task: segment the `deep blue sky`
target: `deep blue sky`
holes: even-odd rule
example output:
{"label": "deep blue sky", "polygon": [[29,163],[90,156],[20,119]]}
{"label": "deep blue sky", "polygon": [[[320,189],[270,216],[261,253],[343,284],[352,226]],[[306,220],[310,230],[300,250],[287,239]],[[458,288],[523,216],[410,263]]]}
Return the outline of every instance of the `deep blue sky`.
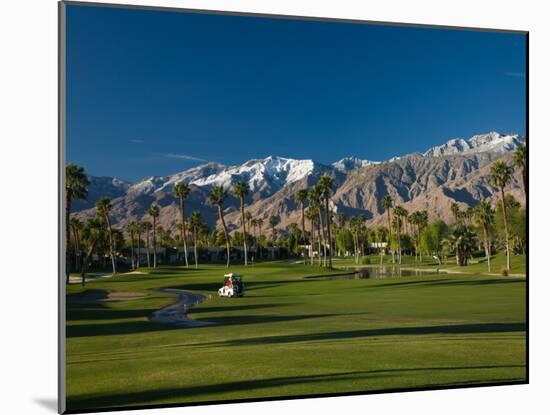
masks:
{"label": "deep blue sky", "polygon": [[67,6],[67,159],[82,164],[90,174],[116,176],[130,180],[178,172],[208,160],[228,164],[239,164],[249,159],[277,155],[296,158],[311,158],[322,163],[330,163],[348,155],[374,160],[426,149],[454,137],[465,137],[490,131],[525,133],[525,36],[518,34],[411,28],[358,24],[90,7]]}

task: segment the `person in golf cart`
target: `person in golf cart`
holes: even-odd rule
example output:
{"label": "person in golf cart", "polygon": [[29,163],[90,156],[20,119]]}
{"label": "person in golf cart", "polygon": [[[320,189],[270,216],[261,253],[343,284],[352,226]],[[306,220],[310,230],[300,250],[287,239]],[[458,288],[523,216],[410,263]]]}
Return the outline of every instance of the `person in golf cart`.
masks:
{"label": "person in golf cart", "polygon": [[244,295],[244,286],[241,275],[231,273],[224,275],[224,283],[222,287],[218,291],[220,297],[225,296],[229,297],[242,296]]}

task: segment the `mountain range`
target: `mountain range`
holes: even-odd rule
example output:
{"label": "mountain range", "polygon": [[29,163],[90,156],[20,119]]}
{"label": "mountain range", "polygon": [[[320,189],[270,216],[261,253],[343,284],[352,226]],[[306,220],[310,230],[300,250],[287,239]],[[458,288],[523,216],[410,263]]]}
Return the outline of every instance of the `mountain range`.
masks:
{"label": "mountain range", "polygon": [[[172,193],[173,186],[180,181],[186,182],[192,189],[186,201],[187,214],[197,209],[211,227],[217,224],[216,210],[208,203],[209,190],[215,185],[222,185],[229,190],[237,181],[244,180],[251,189],[246,208],[256,217],[268,218],[273,215],[279,218],[278,228],[285,228],[290,222],[300,222],[300,211],[294,200],[295,191],[313,184],[325,173],[330,174],[334,180],[332,201],[334,210],[349,215],[364,214],[371,225],[384,223],[381,200],[387,194],[410,211],[426,208],[431,219],[438,217],[447,220],[451,218],[450,204],[456,202],[463,206],[472,206],[484,198],[496,198],[495,190],[488,182],[490,166],[495,159],[503,159],[511,165],[512,152],[526,140],[520,135],[492,132],[465,139],[457,138],[423,152],[394,157],[386,161],[363,160],[356,157],[347,157],[331,164],[273,156],[251,160],[234,167],[211,162],[168,176],[150,176],[133,183],[117,178],[91,176],[87,202],[75,201],[72,208],[78,218],[84,219],[95,215],[94,203],[102,196],[110,197],[112,206],[111,217],[115,227],[124,226],[132,220],[141,220],[152,203],[158,204],[161,210],[158,224],[175,231],[178,218],[178,204]],[[239,201],[231,195],[225,205],[226,222],[233,231],[240,225]],[[520,172],[515,172],[508,191],[524,203],[524,195],[521,187]]]}

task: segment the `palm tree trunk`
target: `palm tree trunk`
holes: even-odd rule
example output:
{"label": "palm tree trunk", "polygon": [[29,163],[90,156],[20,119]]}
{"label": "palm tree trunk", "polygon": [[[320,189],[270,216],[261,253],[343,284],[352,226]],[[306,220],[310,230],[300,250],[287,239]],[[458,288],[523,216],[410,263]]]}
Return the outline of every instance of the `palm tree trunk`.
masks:
{"label": "palm tree trunk", "polygon": [[245,222],[246,223],[245,217],[244,206],[244,198],[241,198],[240,203],[241,215],[242,221],[243,237],[244,257],[244,265],[247,266],[248,264],[247,251],[246,236],[247,238]]}
{"label": "palm tree trunk", "polygon": [[109,243],[109,248],[112,266],[113,274],[116,274],[116,265],[114,253],[113,239],[112,234],[112,229],[110,221],[108,214],[105,214],[105,218],[107,225],[108,229]]}
{"label": "palm tree trunk", "polygon": [[135,264],[134,260],[135,256],[134,251],[134,237],[133,233],[130,234],[131,244],[131,268],[133,269],[135,268]]}
{"label": "palm tree trunk", "polygon": [[261,258],[262,256],[261,244],[262,234],[262,228],[260,224],[259,226],[259,234],[258,249],[259,255],[258,253],[258,258]]}
{"label": "palm tree trunk", "polygon": [[329,209],[329,199],[327,196],[325,199],[325,206],[327,221],[327,233],[329,246],[328,259],[328,267],[332,269],[332,248],[331,227],[331,217]]}
{"label": "palm tree trunk", "polygon": [[226,243],[226,252],[227,258],[226,263],[226,267],[229,268],[230,264],[230,249],[229,238],[228,234],[227,229],[223,215],[222,206],[218,204],[218,212],[220,220],[222,224],[223,229]]}
{"label": "palm tree trunk", "polygon": [[149,269],[151,267],[150,256],[150,231],[147,227],[146,232],[146,236],[147,254],[147,265]]}
{"label": "palm tree trunk", "polygon": [[325,230],[322,211],[321,204],[319,204],[318,214],[319,218],[320,228],[320,235],[322,239],[323,249],[323,266],[326,266],[326,260],[327,258],[326,245]]}
{"label": "palm tree trunk", "polygon": [[400,265],[402,264],[401,251],[400,231],[400,224],[399,222],[396,231],[396,235],[398,250],[398,262]]}
{"label": "palm tree trunk", "polygon": [[391,221],[391,217],[390,208],[387,209],[388,227],[389,237],[389,241],[388,245],[391,251],[392,255],[392,263],[395,264],[395,257],[394,250],[392,246],[392,238]]}
{"label": "palm tree trunk", "polygon": [[312,215],[311,219],[310,224],[311,222],[311,235],[310,246],[311,250],[310,263],[312,266],[314,263],[314,256],[313,252],[315,241],[315,225],[314,220]]}
{"label": "palm tree trunk", "polygon": [[196,227],[193,227],[193,232],[194,248],[195,266],[196,269],[198,269],[198,265],[197,242],[197,234]]}
{"label": "palm tree trunk", "polygon": [[321,237],[322,233],[321,226],[321,221],[318,220],[317,223],[317,243],[319,259],[319,266],[321,266],[322,257],[321,252]]}
{"label": "palm tree trunk", "polygon": [[490,258],[491,254],[490,249],[490,243],[488,226],[484,224],[483,226],[484,234],[484,246],[487,260],[488,268],[488,272],[491,272],[491,265]]}
{"label": "palm tree trunk", "polygon": [[156,268],[157,264],[156,251],[156,219],[153,215],[153,268]]}
{"label": "palm tree trunk", "polygon": [[304,265],[308,264],[307,263],[307,251],[305,247],[306,243],[305,224],[305,207],[303,202],[302,201],[301,206],[302,232],[302,241],[304,260]]}
{"label": "palm tree trunk", "polygon": [[141,235],[141,231],[139,232],[138,233],[137,247],[136,264],[136,268],[139,269],[140,267],[140,251]]}
{"label": "palm tree trunk", "polygon": [[96,239],[94,240],[93,240],[90,246],[82,264],[81,271],[81,282],[82,286],[85,286],[86,280],[86,276],[87,264],[91,256],[92,255],[98,240]]}
{"label": "palm tree trunk", "polygon": [[505,202],[504,187],[500,186],[501,199],[501,203],[502,207],[504,224],[505,232],[505,237],[506,239],[505,244],[507,260],[507,270],[510,271],[510,254],[509,237],[509,233],[507,217],[507,212]]}
{"label": "palm tree trunk", "polygon": [[182,197],[180,197],[180,204],[181,220],[182,224],[181,231],[181,238],[183,242],[185,265],[188,269],[189,266],[188,261],[188,257],[186,241],[186,234],[185,215],[184,210],[185,206],[184,201]]}

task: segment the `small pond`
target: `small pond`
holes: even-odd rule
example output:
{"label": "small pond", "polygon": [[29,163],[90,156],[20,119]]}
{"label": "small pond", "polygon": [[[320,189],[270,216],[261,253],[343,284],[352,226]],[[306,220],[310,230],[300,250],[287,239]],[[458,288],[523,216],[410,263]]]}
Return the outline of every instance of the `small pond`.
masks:
{"label": "small pond", "polygon": [[305,278],[324,280],[347,279],[377,279],[392,278],[407,277],[424,276],[435,275],[434,271],[428,270],[425,271],[419,270],[402,269],[399,267],[393,267],[367,267],[359,269],[355,269],[351,268],[344,273],[340,274],[325,276],[317,276],[307,277]]}

